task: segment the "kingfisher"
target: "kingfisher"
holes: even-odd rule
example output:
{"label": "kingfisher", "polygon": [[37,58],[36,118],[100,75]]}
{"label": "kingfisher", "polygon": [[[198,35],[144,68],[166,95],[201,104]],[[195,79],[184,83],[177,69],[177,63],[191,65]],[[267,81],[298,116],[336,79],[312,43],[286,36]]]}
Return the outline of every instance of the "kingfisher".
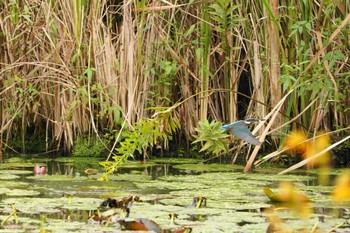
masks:
{"label": "kingfisher", "polygon": [[223,125],[220,129],[224,130],[228,130],[230,133],[243,140],[251,144],[256,145],[260,145],[261,143],[251,132],[248,128],[247,125],[248,125],[255,122],[265,121],[265,119],[247,118],[248,119],[236,121],[229,124]]}

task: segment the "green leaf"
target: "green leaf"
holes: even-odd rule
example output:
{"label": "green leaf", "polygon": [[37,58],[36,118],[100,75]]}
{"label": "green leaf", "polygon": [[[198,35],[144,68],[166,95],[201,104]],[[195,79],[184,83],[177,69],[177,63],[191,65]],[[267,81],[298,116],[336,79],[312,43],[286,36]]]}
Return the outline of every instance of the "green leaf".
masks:
{"label": "green leaf", "polygon": [[225,131],[221,129],[222,123],[217,122],[213,121],[210,123],[207,120],[199,122],[199,127],[195,129],[199,134],[196,136],[196,140],[192,143],[205,142],[200,151],[200,152],[205,151],[213,152],[214,154],[218,154],[227,150],[228,146],[228,142],[226,142],[225,137],[226,139],[229,135],[225,133]]}
{"label": "green leaf", "polygon": [[193,32],[196,26],[196,24],[192,24],[194,25],[191,25],[189,29],[184,33],[184,36],[187,37]]}

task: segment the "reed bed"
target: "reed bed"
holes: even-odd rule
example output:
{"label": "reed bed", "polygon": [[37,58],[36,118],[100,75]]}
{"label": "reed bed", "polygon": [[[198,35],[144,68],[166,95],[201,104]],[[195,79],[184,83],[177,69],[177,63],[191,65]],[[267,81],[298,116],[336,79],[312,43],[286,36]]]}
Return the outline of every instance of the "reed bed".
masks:
{"label": "reed bed", "polygon": [[[176,105],[175,114],[182,124],[176,133],[180,141],[191,141],[199,121],[207,119],[226,122],[248,117],[263,118],[280,104],[278,113],[269,127],[270,132],[267,147],[280,148],[284,137],[292,128],[302,128],[314,136],[319,130],[334,131],[333,137],[336,142],[349,132],[338,130],[349,126],[350,55],[349,32],[349,1],[316,1],[284,0],[243,1],[227,0],[208,1],[158,0],[123,1],[119,0],[67,0],[39,1],[26,0],[22,1],[1,1],[0,6],[0,141],[9,148],[13,139],[22,140],[22,154],[26,151],[25,141],[31,138],[44,138],[47,150],[58,150],[71,151],[75,138],[84,135],[103,137],[107,134],[117,137],[122,129],[131,130],[136,122],[152,116],[159,109]],[[266,134],[263,125],[260,132]]]}

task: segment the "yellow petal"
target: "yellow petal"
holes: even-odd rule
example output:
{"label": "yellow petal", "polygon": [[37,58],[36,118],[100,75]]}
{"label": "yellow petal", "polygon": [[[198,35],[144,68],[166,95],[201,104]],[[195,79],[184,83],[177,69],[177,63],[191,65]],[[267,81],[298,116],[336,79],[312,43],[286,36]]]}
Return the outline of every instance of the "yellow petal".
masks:
{"label": "yellow petal", "polygon": [[302,152],[305,151],[306,143],[307,138],[304,132],[300,130],[295,130],[297,131],[292,131],[285,141],[285,146],[289,147],[292,150],[298,150]]}
{"label": "yellow petal", "polygon": [[349,171],[343,173],[336,178],[335,185],[332,196],[334,201],[350,201],[350,173]]}

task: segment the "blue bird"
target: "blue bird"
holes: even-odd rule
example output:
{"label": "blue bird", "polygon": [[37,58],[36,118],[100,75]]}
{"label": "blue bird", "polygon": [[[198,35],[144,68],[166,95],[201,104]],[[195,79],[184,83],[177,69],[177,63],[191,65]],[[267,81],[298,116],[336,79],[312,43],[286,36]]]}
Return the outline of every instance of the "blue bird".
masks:
{"label": "blue bird", "polygon": [[227,130],[232,134],[241,139],[251,144],[255,145],[259,145],[262,143],[257,139],[256,139],[246,125],[248,125],[254,122],[258,122],[261,121],[261,120],[253,118],[247,118],[249,119],[236,121],[229,124],[224,125],[220,128],[223,130]]}

